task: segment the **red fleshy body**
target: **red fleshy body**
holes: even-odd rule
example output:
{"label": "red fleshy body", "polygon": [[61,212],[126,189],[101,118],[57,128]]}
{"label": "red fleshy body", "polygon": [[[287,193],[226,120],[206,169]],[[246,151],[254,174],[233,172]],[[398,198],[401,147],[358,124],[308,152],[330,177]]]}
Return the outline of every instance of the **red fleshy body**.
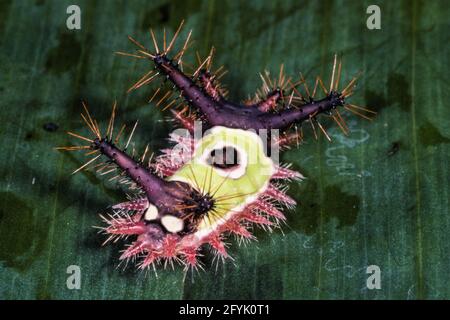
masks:
{"label": "red fleshy body", "polygon": [[[251,230],[251,224],[270,230],[286,219],[284,214],[279,210],[278,206],[283,206],[291,207],[295,205],[295,201],[271,183],[258,198],[206,236],[198,240],[192,235],[181,235],[168,234],[163,236],[162,240],[158,241],[148,235],[152,227],[146,226],[141,217],[148,208],[149,203],[145,197],[140,197],[111,207],[117,211],[117,216],[106,219],[108,226],[103,230],[110,236],[109,240],[132,235],[138,236],[121,255],[120,259],[133,259],[139,256],[141,260],[139,268],[144,269],[160,262],[164,264],[168,262],[177,261],[188,267],[197,268],[203,245],[209,245],[220,258],[228,258],[225,241],[228,235],[233,235],[242,240],[254,240]],[[152,165],[156,172],[161,176],[165,178],[169,177],[190,159],[189,154],[183,153],[183,158],[174,165],[170,159],[175,149],[165,149]],[[272,177],[274,181],[291,180],[301,180],[302,175],[283,166],[279,166]],[[177,148],[194,151],[194,143],[191,139],[172,136],[171,140],[177,144]]]}

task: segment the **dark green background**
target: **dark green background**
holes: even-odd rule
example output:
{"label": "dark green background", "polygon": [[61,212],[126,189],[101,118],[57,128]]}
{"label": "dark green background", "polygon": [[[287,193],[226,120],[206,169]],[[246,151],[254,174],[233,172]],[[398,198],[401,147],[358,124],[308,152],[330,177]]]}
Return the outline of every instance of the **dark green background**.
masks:
{"label": "dark green background", "polygon": [[[449,78],[450,36],[448,1],[178,1],[1,1],[0,9],[0,298],[55,299],[169,299],[192,298],[348,299],[450,299],[449,182]],[[69,175],[83,160],[83,155],[54,152],[53,146],[70,144],[64,130],[82,130],[79,114],[82,98],[89,103],[94,114],[105,124],[113,101],[119,101],[121,122],[141,121],[136,134],[136,146],[142,148],[148,141],[154,153],[164,146],[172,124],[160,121],[169,115],[146,103],[152,91],[149,87],[127,95],[125,90],[148,69],[149,63],[113,55],[113,51],[134,49],[125,36],[132,35],[150,46],[148,27],[154,27],[160,36],[164,26],[172,34],[182,18],[187,20],[183,36],[193,27],[196,50],[205,55],[212,44],[217,48],[217,61],[230,69],[224,80],[235,100],[244,99],[260,85],[258,73],[266,68],[276,72],[282,62],[289,74],[297,75],[300,70],[312,81],[317,74],[328,79],[334,52],[342,53],[345,82],[360,70],[364,72],[352,102],[372,107],[380,113],[373,123],[354,117],[348,118],[353,131],[347,139],[333,124],[327,125],[335,141],[328,143],[323,137],[314,143],[310,131],[305,144],[284,154],[283,158],[306,176],[308,180],[291,184],[290,193],[300,204],[288,214],[288,226],[271,234],[257,231],[259,241],[239,247],[234,242],[230,250],[235,259],[216,269],[207,265],[206,271],[185,277],[181,269],[158,271],[158,277],[116,268],[120,246],[100,247],[103,238],[91,226],[100,224],[98,213],[111,204],[123,200],[123,192],[91,173]],[[82,10],[82,31],[70,31],[65,28],[66,6],[78,3]],[[366,29],[366,7],[377,3],[382,9],[382,30]],[[71,291],[66,288],[66,268],[74,263],[82,269],[82,289]],[[366,289],[366,267],[372,264],[380,266],[382,273],[382,290]],[[50,121],[60,126],[56,132],[45,131],[42,126]]]}

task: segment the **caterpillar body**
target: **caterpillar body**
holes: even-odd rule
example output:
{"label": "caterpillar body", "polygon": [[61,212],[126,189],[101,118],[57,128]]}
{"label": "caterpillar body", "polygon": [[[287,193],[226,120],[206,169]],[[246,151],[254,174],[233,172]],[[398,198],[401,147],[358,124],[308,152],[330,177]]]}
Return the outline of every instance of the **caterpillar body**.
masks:
{"label": "caterpillar body", "polygon": [[[162,150],[159,156],[146,162],[148,147],[140,158],[129,154],[127,148],[137,126],[132,128],[129,138],[124,141],[125,127],[115,126],[116,108],[114,104],[108,127],[103,134],[85,104],[82,118],[90,131],[90,137],[68,132],[73,136],[89,144],[63,147],[57,149],[85,151],[94,157],[74,172],[94,166],[100,174],[117,173],[113,177],[134,191],[134,196],[125,202],[113,205],[111,214],[101,216],[106,225],[100,229],[108,236],[106,242],[123,238],[130,242],[121,255],[120,260],[136,260],[139,268],[144,269],[157,265],[178,262],[189,268],[201,267],[199,260],[204,246],[209,245],[220,259],[228,258],[226,239],[231,233],[241,240],[254,239],[251,229],[254,224],[269,231],[279,226],[286,218],[282,209],[295,207],[295,200],[286,194],[286,183],[293,180],[301,180],[303,176],[286,165],[282,165],[273,160],[268,150],[288,148],[303,139],[303,123],[309,123],[316,139],[321,131],[327,139],[331,140],[324,127],[317,118],[327,115],[336,122],[344,133],[348,135],[348,129],[338,109],[342,108],[368,119],[374,112],[366,108],[347,103],[346,99],[352,95],[358,77],[353,77],[343,89],[339,89],[342,65],[335,54],[329,87],[318,76],[311,91],[302,75],[297,82],[286,76],[282,65],[278,77],[272,79],[268,72],[260,75],[263,81],[262,86],[253,97],[241,103],[228,100],[227,91],[219,81],[225,72],[222,67],[212,71],[214,48],[204,60],[199,59],[198,67],[188,74],[183,59],[193,31],[188,33],[185,41],[177,53],[170,55],[182,28],[182,22],[170,42],[166,43],[165,32],[161,51],[153,29],[150,33],[155,50],[150,50],[133,38],[128,38],[138,47],[135,53],[118,52],[118,54],[151,61],[153,68],[136,82],[129,91],[143,87],[158,78],[168,80],[174,88],[166,92],[159,87],[149,100],[158,106],[167,103],[163,109],[170,108],[175,120],[187,131],[186,135],[172,134],[170,138],[176,146]],[[202,138],[196,139],[189,134],[195,131],[197,120],[202,124]],[[324,97],[316,98],[319,89],[323,91]],[[261,131],[268,133],[262,138]]]}

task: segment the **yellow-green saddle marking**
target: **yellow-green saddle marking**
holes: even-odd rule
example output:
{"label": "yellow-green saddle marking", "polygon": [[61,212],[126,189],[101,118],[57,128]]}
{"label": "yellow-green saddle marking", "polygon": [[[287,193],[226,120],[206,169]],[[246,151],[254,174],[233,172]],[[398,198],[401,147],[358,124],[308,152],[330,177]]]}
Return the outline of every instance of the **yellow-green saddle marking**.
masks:
{"label": "yellow-green saddle marking", "polygon": [[[203,218],[198,227],[197,235],[201,236],[208,233],[216,226],[226,221],[236,213],[240,211],[248,204],[254,201],[267,187],[271,177],[275,171],[273,161],[265,155],[263,142],[255,132],[217,126],[209,130],[204,137],[197,142],[191,160],[181,167],[169,180],[186,182],[203,194],[209,193],[216,201],[214,209]],[[225,147],[230,147],[236,149],[240,163],[228,169],[219,168],[209,164],[207,160],[213,150],[221,150]]]}

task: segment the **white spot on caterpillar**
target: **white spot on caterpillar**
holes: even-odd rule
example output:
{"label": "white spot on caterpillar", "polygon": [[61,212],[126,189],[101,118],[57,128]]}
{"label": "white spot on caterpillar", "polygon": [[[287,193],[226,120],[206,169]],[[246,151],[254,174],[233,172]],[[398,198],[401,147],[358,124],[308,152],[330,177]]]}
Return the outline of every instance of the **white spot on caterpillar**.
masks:
{"label": "white spot on caterpillar", "polygon": [[183,230],[184,225],[183,220],[176,217],[169,215],[165,215],[161,220],[162,225],[164,226],[166,230],[172,233],[175,233],[180,231]]}
{"label": "white spot on caterpillar", "polygon": [[144,219],[147,221],[155,220],[158,216],[158,210],[155,205],[149,204],[149,206],[146,212],[145,213]]}

